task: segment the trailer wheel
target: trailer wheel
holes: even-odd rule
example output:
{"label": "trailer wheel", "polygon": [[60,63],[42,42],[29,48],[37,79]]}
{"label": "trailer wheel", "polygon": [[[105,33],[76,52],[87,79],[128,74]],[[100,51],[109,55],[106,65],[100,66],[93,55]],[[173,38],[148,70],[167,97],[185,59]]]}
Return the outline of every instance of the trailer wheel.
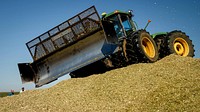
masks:
{"label": "trailer wheel", "polygon": [[153,39],[150,35],[149,33],[144,30],[139,30],[137,34],[135,36],[134,40],[136,44],[136,51],[138,51],[138,54],[141,61],[150,62],[154,62],[158,60],[158,55],[159,57],[158,50],[157,46]]}
{"label": "trailer wheel", "polygon": [[175,53],[176,54],[182,56],[188,56],[193,57],[194,55],[194,45],[193,45],[191,40],[189,38],[184,32],[178,31],[174,31],[170,32],[167,36],[168,44],[169,54]]}

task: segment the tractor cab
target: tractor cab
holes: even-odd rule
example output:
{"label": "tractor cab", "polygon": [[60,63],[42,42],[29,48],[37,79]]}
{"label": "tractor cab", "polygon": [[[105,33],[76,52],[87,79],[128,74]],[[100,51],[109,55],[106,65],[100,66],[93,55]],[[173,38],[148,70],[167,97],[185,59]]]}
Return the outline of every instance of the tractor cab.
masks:
{"label": "tractor cab", "polygon": [[131,11],[127,12],[124,12],[117,10],[113,12],[108,14],[104,13],[102,13],[102,24],[108,40],[113,40],[108,42],[112,42],[110,43],[114,42],[118,42],[116,41],[124,38],[128,38],[127,37],[131,32],[136,31],[136,28],[131,18],[132,18],[133,15],[132,15]]}

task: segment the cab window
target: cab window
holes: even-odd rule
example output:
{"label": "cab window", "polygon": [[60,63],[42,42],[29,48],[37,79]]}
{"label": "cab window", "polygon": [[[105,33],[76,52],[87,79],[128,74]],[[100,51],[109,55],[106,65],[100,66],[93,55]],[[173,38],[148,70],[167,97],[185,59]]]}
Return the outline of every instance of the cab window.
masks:
{"label": "cab window", "polygon": [[127,36],[132,30],[132,26],[129,19],[127,15],[121,15],[122,24],[124,28],[125,32],[126,30]]}

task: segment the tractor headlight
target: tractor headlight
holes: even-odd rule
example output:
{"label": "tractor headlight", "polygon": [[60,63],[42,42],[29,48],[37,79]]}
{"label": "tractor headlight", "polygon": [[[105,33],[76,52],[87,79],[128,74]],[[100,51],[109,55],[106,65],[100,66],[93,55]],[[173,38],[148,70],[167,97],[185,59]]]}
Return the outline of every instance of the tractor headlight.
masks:
{"label": "tractor headlight", "polygon": [[134,16],[132,12],[134,11],[130,10],[128,12],[130,17],[133,17]]}

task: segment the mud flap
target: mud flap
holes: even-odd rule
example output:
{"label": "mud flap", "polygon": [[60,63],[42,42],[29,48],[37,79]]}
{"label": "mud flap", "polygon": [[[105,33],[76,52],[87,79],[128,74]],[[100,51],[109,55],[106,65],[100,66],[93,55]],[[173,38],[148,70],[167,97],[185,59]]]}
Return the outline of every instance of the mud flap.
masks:
{"label": "mud flap", "polygon": [[34,77],[35,75],[33,70],[30,64],[31,63],[18,63],[18,66],[21,77],[22,83],[31,82],[35,81],[34,80]]}

